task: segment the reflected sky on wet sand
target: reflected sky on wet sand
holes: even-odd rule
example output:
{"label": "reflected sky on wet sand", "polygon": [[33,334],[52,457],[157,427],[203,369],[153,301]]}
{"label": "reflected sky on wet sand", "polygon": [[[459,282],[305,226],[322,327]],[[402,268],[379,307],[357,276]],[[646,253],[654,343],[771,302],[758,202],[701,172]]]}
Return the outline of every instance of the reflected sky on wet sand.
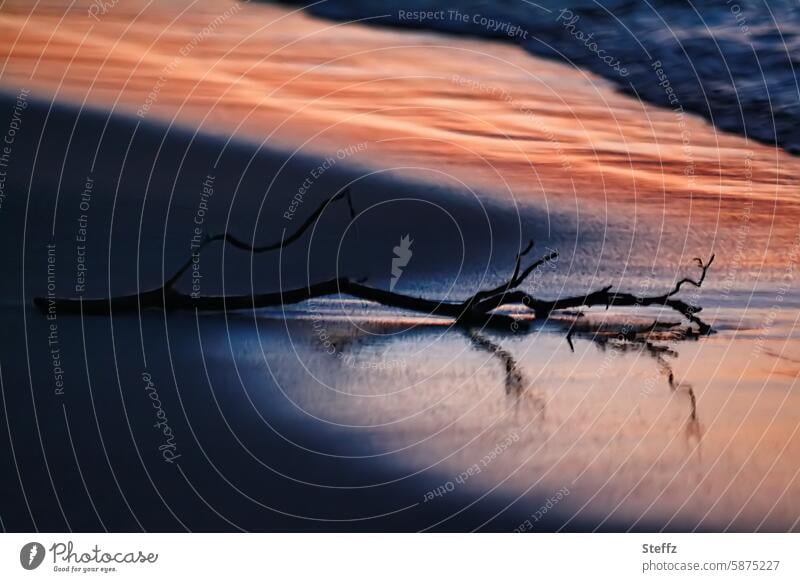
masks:
{"label": "reflected sky on wet sand", "polygon": [[[312,424],[332,425],[355,437],[365,435],[376,460],[404,466],[410,473],[432,469],[446,487],[462,488],[477,497],[496,488],[514,497],[546,498],[565,487],[570,493],[559,503],[559,513],[578,523],[660,523],[665,527],[742,530],[795,528],[800,496],[797,461],[800,406],[795,389],[800,363],[786,354],[798,353],[794,319],[783,313],[769,331],[763,328],[689,339],[665,333],[622,339],[620,329],[652,322],[651,314],[623,312],[560,319],[518,336],[498,335],[486,330],[460,330],[380,313],[347,315],[332,301],[322,307],[326,314],[280,322],[267,318],[259,327],[259,338],[231,334],[233,348],[255,398],[285,400]],[[736,317],[736,311],[720,310],[715,317],[720,326]],[[756,319],[768,316],[768,308],[752,314]],[[578,330],[567,339],[567,328]],[[205,348],[213,360],[214,348]]]}
{"label": "reflected sky on wet sand", "polygon": [[[629,336],[619,330],[675,315],[596,309],[534,324],[526,334],[504,335],[366,306],[358,312],[331,299],[285,313],[260,311],[255,328],[213,314],[199,319],[204,363],[226,391],[238,380],[258,406],[284,408],[298,426],[329,427],[349,436],[331,445],[339,456],[365,456],[409,474],[425,471],[433,484],[478,498],[492,490],[536,504],[566,489],[556,511],[580,523],[637,525],[641,520],[666,528],[797,530],[800,516],[800,425],[797,261],[800,257],[800,158],[716,129],[699,118],[654,107],[620,94],[593,74],[531,56],[517,47],[420,32],[403,32],[322,21],[278,7],[212,0],[147,6],[138,2],[120,3],[98,20],[86,18],[87,4],[48,4],[31,13],[27,3],[7,2],[0,14],[1,53],[5,88],[30,87],[34,95],[116,112],[143,122],[175,123],[201,131],[323,157],[343,152],[341,164],[371,172],[388,171],[425,191],[425,184],[457,184],[460,192],[547,215],[557,212],[602,224],[599,247],[578,247],[542,294],[558,292],[578,280],[592,288],[610,281],[668,289],[696,256],[718,255],[699,303],[718,332],[708,337],[685,337],[668,330]],[[197,366],[196,336],[190,325],[174,343],[178,370]],[[434,297],[447,294],[441,282],[410,276],[403,284]],[[194,43],[196,32],[223,12],[228,15],[215,32]],[[638,233],[623,245],[613,233]]]}

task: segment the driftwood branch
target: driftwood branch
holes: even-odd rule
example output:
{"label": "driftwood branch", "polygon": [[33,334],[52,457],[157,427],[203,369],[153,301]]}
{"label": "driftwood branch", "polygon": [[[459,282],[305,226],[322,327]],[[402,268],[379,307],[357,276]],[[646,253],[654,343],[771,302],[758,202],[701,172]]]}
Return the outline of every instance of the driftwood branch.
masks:
{"label": "driftwood branch", "polygon": [[696,280],[689,278],[682,279],[669,291],[661,295],[649,296],[640,296],[628,293],[611,292],[611,285],[585,295],[547,300],[538,299],[523,291],[516,291],[495,295],[481,302],[476,307],[486,311],[494,310],[503,305],[514,304],[522,304],[534,311],[537,317],[546,317],[553,312],[581,307],[604,306],[623,306],[627,307],[640,306],[661,306],[670,308],[684,316],[689,321],[696,324],[700,333],[706,334],[711,331],[711,327],[695,315],[701,311],[702,307],[693,305],[675,297],[680,291],[683,284],[690,284],[698,288],[702,286],[708,271],[715,258],[713,253],[708,261],[704,262],[699,258],[693,259],[701,269],[701,276]]}
{"label": "driftwood branch", "polygon": [[[280,240],[260,246],[254,246],[244,242],[227,232],[212,236],[207,236],[199,246],[195,253],[199,254],[210,244],[221,241],[227,243],[235,248],[257,254],[277,250],[295,242],[310,228],[315,224],[328,205],[339,200],[346,199],[351,214],[351,218],[355,218],[355,211],[353,206],[350,188],[346,187],[332,197],[322,202],[308,218],[289,236]],[[166,280],[163,287],[153,291],[172,290],[174,286],[191,267],[194,259],[190,257],[176,272],[173,276]]]}
{"label": "driftwood branch", "polygon": [[[642,296],[611,291],[611,285],[585,295],[548,300],[538,298],[519,288],[537,268],[557,258],[558,252],[551,252],[523,266],[523,261],[535,246],[532,241],[517,255],[511,277],[499,285],[475,293],[463,301],[449,301],[417,297],[373,287],[346,277],[310,284],[300,288],[260,294],[233,296],[194,296],[182,292],[175,287],[193,263],[190,257],[161,287],[132,295],[99,299],[65,298],[55,300],[55,307],[60,313],[109,314],[148,308],[217,311],[251,309],[289,305],[320,297],[347,295],[386,306],[425,314],[431,316],[450,318],[462,326],[489,326],[515,332],[526,324],[522,320],[496,311],[506,305],[521,305],[531,310],[536,318],[544,319],[554,312],[582,307],[603,306],[661,306],[670,308],[698,326],[699,333],[708,334],[712,328],[695,315],[702,309],[675,297],[686,284],[701,288],[715,255],[706,262],[694,259],[702,273],[698,279],[682,278],[664,295]],[[249,245],[227,232],[206,238],[197,252],[216,242],[223,242],[250,253],[262,253],[277,250],[299,240],[308,229],[314,225],[329,204],[346,198],[352,216],[355,212],[349,188],[345,189],[323,203],[289,236],[275,242],[259,246]],[[39,309],[45,310],[54,302],[37,297],[34,302]]]}

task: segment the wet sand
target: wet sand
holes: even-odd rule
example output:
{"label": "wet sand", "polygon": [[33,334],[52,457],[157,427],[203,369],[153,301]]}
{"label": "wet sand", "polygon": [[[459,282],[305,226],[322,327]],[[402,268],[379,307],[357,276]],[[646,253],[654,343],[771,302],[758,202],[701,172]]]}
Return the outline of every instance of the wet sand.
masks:
{"label": "wet sand", "polygon": [[609,220],[622,216],[628,226],[641,224],[662,234],[653,264],[686,262],[686,255],[673,253],[689,240],[688,255],[707,254],[709,248],[737,243],[733,231],[746,220],[749,235],[738,264],[749,271],[780,266],[780,249],[788,247],[796,234],[800,160],[785,153],[718,130],[696,117],[650,106],[615,92],[609,83],[594,75],[527,54],[519,48],[491,42],[320,21],[299,12],[262,5],[242,5],[216,0],[163,6],[128,3],[115,6],[97,20],[88,16],[86,4],[66,10],[45,5],[32,12],[27,4],[5,3],[0,18],[0,30],[13,41],[2,46],[4,86],[29,86],[38,94],[123,113],[180,124],[208,132],[326,156],[343,148],[349,164],[429,182],[446,183],[466,193],[472,188],[509,203],[533,204],[545,209],[593,215]]}
{"label": "wet sand", "polygon": [[[18,333],[31,326],[27,359],[15,343],[4,346],[4,386],[24,385],[32,368],[50,446],[59,448],[56,482],[71,481],[67,513],[85,529],[96,528],[63,438],[63,410],[51,393],[45,368],[47,322],[21,307],[44,288],[41,247],[50,237],[51,200],[60,187],[72,205],[100,143],[113,150],[97,168],[99,190],[118,194],[96,203],[95,224],[123,233],[99,237],[92,291],[129,288],[139,278],[138,262],[150,282],[185,252],[199,182],[220,151],[232,159],[226,189],[245,178],[245,205],[227,218],[259,238],[274,224],[315,163],[344,150],[336,179],[355,182],[360,208],[402,197],[423,199],[451,210],[459,199],[488,208],[493,217],[518,207],[523,220],[515,233],[511,218],[490,239],[502,251],[486,260],[468,248],[465,273],[449,263],[437,276],[432,268],[458,253],[455,231],[440,216],[415,235],[429,270],[409,268],[404,286],[434,297],[468,289],[509,269],[509,248],[535,234],[562,251],[563,260],[539,290],[545,296],[612,283],[630,289],[668,287],[689,269],[692,256],[718,253],[706,290],[694,297],[719,333],[689,342],[661,338],[652,345],[596,338],[591,329],[570,347],[557,321],[519,337],[466,334],[429,321],[365,306],[355,314],[335,303],[297,311],[227,317],[151,314],[145,329],[123,318],[121,336],[100,319],[90,322],[88,348],[80,343],[80,320],[63,319],[72,370],[94,369],[96,388],[112,386],[102,413],[131,428],[113,430],[111,459],[142,492],[130,513],[116,496],[105,508],[115,529],[139,529],[129,513],[144,515],[145,529],[180,529],[155,494],[164,491],[179,517],[199,511],[190,529],[314,529],[319,522],[294,522],[267,510],[249,513],[250,497],[326,519],[380,514],[414,504],[417,509],[394,520],[339,524],[338,529],[515,528],[566,487],[569,492],[535,529],[797,529],[800,510],[796,388],[800,347],[797,334],[798,158],[717,130],[701,120],[652,107],[614,92],[606,81],[500,44],[323,22],[278,8],[215,1],[170,8],[120,4],[96,21],[85,10],[7,3],[0,12],[0,31],[15,41],[0,47],[4,92],[30,87],[34,98],[90,108],[92,129],[78,131],[75,145],[65,141],[75,114],[38,105],[27,126],[54,124],[60,141],[49,134],[30,189],[21,167],[14,199],[0,216],[7,223],[4,246],[13,245],[25,223],[30,256],[9,258],[9,266],[29,265],[28,287],[7,281],[2,297],[17,307],[6,319]],[[312,490],[288,486],[264,466],[251,475],[252,457],[231,437],[216,441],[217,419],[195,433],[189,421],[215,411],[205,392],[204,361],[216,390],[224,392],[259,459],[275,455],[281,470],[319,485],[329,471],[349,493],[328,498],[342,510],[327,514],[327,501],[304,505]],[[124,407],[138,387],[145,352],[189,450],[183,482],[155,459],[146,406]],[[391,242],[423,220],[418,205],[371,216],[342,259],[372,275],[389,263]],[[50,529],[63,529],[36,450],[25,455],[25,465],[37,475],[37,499],[50,509]],[[84,377],[72,388],[84,422],[80,441],[98,454]],[[398,487],[373,496],[361,512],[350,487],[400,478]],[[248,493],[244,497],[218,476],[195,443],[205,443],[215,459],[237,452],[224,471]],[[71,257],[74,223],[58,219],[55,236]],[[281,442],[289,433],[314,453],[300,461]],[[93,492],[114,483],[102,463],[88,485]],[[63,185],[52,174],[51,160],[66,160],[71,155]],[[265,188],[279,192],[262,217],[259,199]],[[36,134],[14,154],[33,160]],[[109,367],[117,341],[124,373]],[[333,355],[319,334],[320,326],[337,341]],[[273,432],[258,413],[282,415]],[[120,263],[104,266],[106,241]],[[610,311],[611,320],[623,326],[632,314]],[[22,501],[13,511],[15,524],[26,524]],[[139,466],[158,466],[157,486]],[[11,402],[13,412],[31,406],[20,395]],[[152,154],[160,165],[155,177],[147,175]],[[323,247],[353,235],[334,232]],[[346,460],[317,468],[329,454]],[[201,31],[228,11],[211,35]],[[248,174],[250,155],[264,176]],[[35,440],[36,432],[26,419],[24,435]],[[143,462],[129,442],[146,447]],[[274,171],[281,176],[276,185],[264,186]],[[333,187],[333,171],[319,184]],[[425,496],[441,487],[432,506]],[[187,486],[210,478],[206,489]],[[204,396],[184,396],[199,386]]]}

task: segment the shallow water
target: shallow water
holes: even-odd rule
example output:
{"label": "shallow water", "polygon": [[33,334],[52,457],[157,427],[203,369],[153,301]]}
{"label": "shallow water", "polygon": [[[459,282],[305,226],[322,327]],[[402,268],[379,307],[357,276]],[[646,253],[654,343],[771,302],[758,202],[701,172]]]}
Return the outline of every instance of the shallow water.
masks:
{"label": "shallow water", "polygon": [[[799,351],[795,312],[779,311],[770,329],[760,326],[737,333],[723,331],[710,337],[686,341],[664,338],[645,343],[623,341],[590,330],[573,338],[573,349],[556,323],[536,327],[527,334],[512,338],[478,330],[464,331],[378,313],[350,320],[327,315],[334,304],[311,306],[312,318],[287,323],[288,337],[283,337],[282,322],[259,325],[259,339],[230,335],[238,361],[258,366],[275,379],[282,396],[316,423],[331,424],[356,434],[366,430],[376,458],[405,467],[410,473],[432,469],[445,487],[463,488],[477,498],[496,487],[515,498],[546,499],[560,491],[569,491],[557,508],[563,523],[617,524],[657,523],[666,528],[689,529],[776,530],[797,529],[800,513],[797,459],[800,406],[795,387],[800,368],[791,355]],[[605,316],[607,324],[649,320],[646,314]],[[715,315],[720,325],[738,326],[736,311],[721,310]],[[766,318],[768,308],[749,312],[754,319]]]}
{"label": "shallow water", "polygon": [[[96,23],[86,18],[86,7],[3,5],[0,27],[17,42],[4,45],[3,89],[12,96],[21,84],[35,90],[17,142],[0,237],[8,253],[0,286],[3,301],[2,378],[11,447],[1,449],[6,467],[21,467],[19,483],[4,481],[3,520],[11,529],[99,529],[159,529],[514,529],[560,492],[559,503],[536,523],[540,529],[797,529],[798,507],[798,285],[798,160],[790,155],[616,93],[609,82],[504,44],[325,22],[274,7],[247,5],[173,66],[177,51],[230,3],[215,1],[152,7],[122,2]],[[685,291],[719,333],[681,342],[667,333],[631,343],[613,333],[635,317],[629,312],[590,310],[567,341],[567,315],[515,336],[451,329],[448,323],[351,302],[321,301],[276,312],[204,315],[148,313],[111,318],[58,318],[70,387],[64,400],[53,394],[47,321],[28,306],[46,287],[43,245],[55,238],[59,249],[59,291],[72,289],[76,203],[89,172],[97,179],[90,257],[91,297],[149,287],[187,255],[187,230],[197,210],[197,184],[214,167],[218,194],[207,224],[220,231],[230,220],[242,238],[271,239],[291,198],[323,156],[361,143],[317,184],[326,196],[351,182],[359,217],[351,229],[342,208],[326,219],[313,239],[280,262],[274,256],[255,263],[234,252],[212,254],[204,269],[238,292],[317,280],[341,268],[378,286],[389,285],[392,248],[405,233],[416,239],[399,290],[453,299],[508,276],[515,252],[531,238],[561,251],[559,263],[527,287],[545,298],[612,285],[624,291],[666,289],[692,269],[692,257],[718,257],[701,292]],[[140,376],[145,369],[153,376],[181,444],[181,468],[162,462]],[[670,313],[635,313],[636,322],[675,318]],[[157,84],[160,90],[143,117],[135,116]],[[25,491],[35,508],[28,520]]]}
{"label": "shallow water", "polygon": [[[707,118],[719,128],[800,153],[800,142],[794,129],[800,122],[800,86],[797,79],[800,49],[800,8],[790,0],[721,2],[714,0],[701,0],[689,3],[666,0],[647,2],[620,0],[556,2],[552,1],[534,2],[516,1],[488,3],[474,0],[407,1],[390,0],[361,2],[331,0],[309,6],[310,13],[340,20],[365,20],[368,24],[414,29],[420,28],[483,37],[517,44],[534,54],[593,71],[616,85],[621,91],[671,109],[678,106]],[[435,17],[422,19],[408,16],[416,11],[433,12]],[[303,6],[304,2],[287,2]]]}
{"label": "shallow water", "polygon": [[[242,6],[222,0],[151,6],[134,3],[116,6],[98,22],[86,17],[85,4],[67,9],[55,2],[31,12],[28,4],[4,4],[0,26],[15,42],[4,46],[3,85],[9,93],[24,85],[34,90],[33,95],[130,115],[137,121],[166,122],[302,154],[334,158],[337,165],[419,183],[421,196],[425,184],[441,184],[468,198],[496,200],[510,206],[535,206],[542,214],[561,213],[657,234],[642,253],[659,265],[685,264],[690,257],[709,254],[713,246],[737,249],[739,270],[760,273],[776,268],[774,259],[793,243],[798,222],[800,161],[781,151],[719,130],[691,114],[654,107],[616,91],[610,82],[585,71],[530,55],[519,47],[496,42],[324,21],[279,7],[256,4]],[[219,15],[225,16],[213,35],[196,34]],[[293,194],[269,191],[273,197]]]}

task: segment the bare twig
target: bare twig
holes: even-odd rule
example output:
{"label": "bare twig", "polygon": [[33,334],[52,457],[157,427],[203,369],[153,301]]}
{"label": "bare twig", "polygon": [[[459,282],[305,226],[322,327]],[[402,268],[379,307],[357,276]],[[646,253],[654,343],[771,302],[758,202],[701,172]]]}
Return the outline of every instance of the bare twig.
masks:
{"label": "bare twig", "polygon": [[[312,214],[289,236],[268,244],[256,246],[244,242],[227,232],[205,238],[196,251],[195,255],[199,254],[209,245],[215,242],[222,241],[231,245],[235,248],[257,254],[277,250],[295,242],[315,223],[330,203],[346,198],[351,215],[351,219],[355,217],[355,210],[353,206],[350,187],[346,187],[334,196],[322,202]],[[162,289],[167,292],[173,289],[175,285],[192,266],[194,257],[190,257],[175,273],[172,277],[166,280]]]}
{"label": "bare twig", "polygon": [[687,283],[699,288],[702,286],[709,268],[716,256],[712,255],[708,262],[704,263],[701,259],[695,259],[701,269],[701,277],[697,280],[686,278],[682,279],[669,291],[661,295],[651,296],[638,296],[633,294],[613,292],[610,285],[585,295],[546,300],[538,299],[523,291],[516,291],[495,295],[481,302],[476,308],[487,311],[491,311],[503,305],[514,304],[521,304],[534,311],[537,317],[548,317],[552,312],[579,307],[606,306],[661,306],[668,307],[681,314],[689,321],[696,324],[700,333],[705,334],[710,333],[711,327],[695,315],[702,311],[701,307],[692,305],[673,297],[680,291],[682,286]]}
{"label": "bare twig", "polygon": [[[698,326],[699,333],[708,334],[712,328],[695,315],[702,310],[675,297],[686,283],[700,288],[714,259],[714,254],[705,264],[700,258],[694,259],[701,270],[699,279],[683,278],[668,292],[654,296],[639,296],[628,293],[612,292],[610,285],[588,294],[551,300],[538,299],[519,288],[536,269],[557,257],[558,252],[551,252],[523,268],[522,262],[535,245],[531,242],[516,256],[512,277],[498,286],[477,292],[464,301],[454,302],[416,297],[372,287],[345,277],[312,284],[301,288],[246,296],[192,296],[179,291],[175,286],[193,263],[191,257],[161,287],[134,295],[99,299],[55,299],[55,307],[62,312],[80,312],[86,314],[101,314],[146,308],[187,309],[218,311],[283,306],[325,296],[348,295],[390,307],[454,319],[459,324],[469,326],[490,326],[516,332],[525,322],[495,311],[505,305],[522,305],[532,310],[537,318],[546,318],[555,311],[594,306],[663,306],[673,309]],[[242,250],[259,253],[277,250],[298,240],[319,218],[329,203],[346,197],[352,217],[355,213],[349,189],[344,189],[318,207],[294,233],[276,242],[260,246],[250,245],[227,233],[209,237],[201,244],[200,251],[212,242],[222,241]],[[42,310],[54,301],[37,298],[33,302]]]}

